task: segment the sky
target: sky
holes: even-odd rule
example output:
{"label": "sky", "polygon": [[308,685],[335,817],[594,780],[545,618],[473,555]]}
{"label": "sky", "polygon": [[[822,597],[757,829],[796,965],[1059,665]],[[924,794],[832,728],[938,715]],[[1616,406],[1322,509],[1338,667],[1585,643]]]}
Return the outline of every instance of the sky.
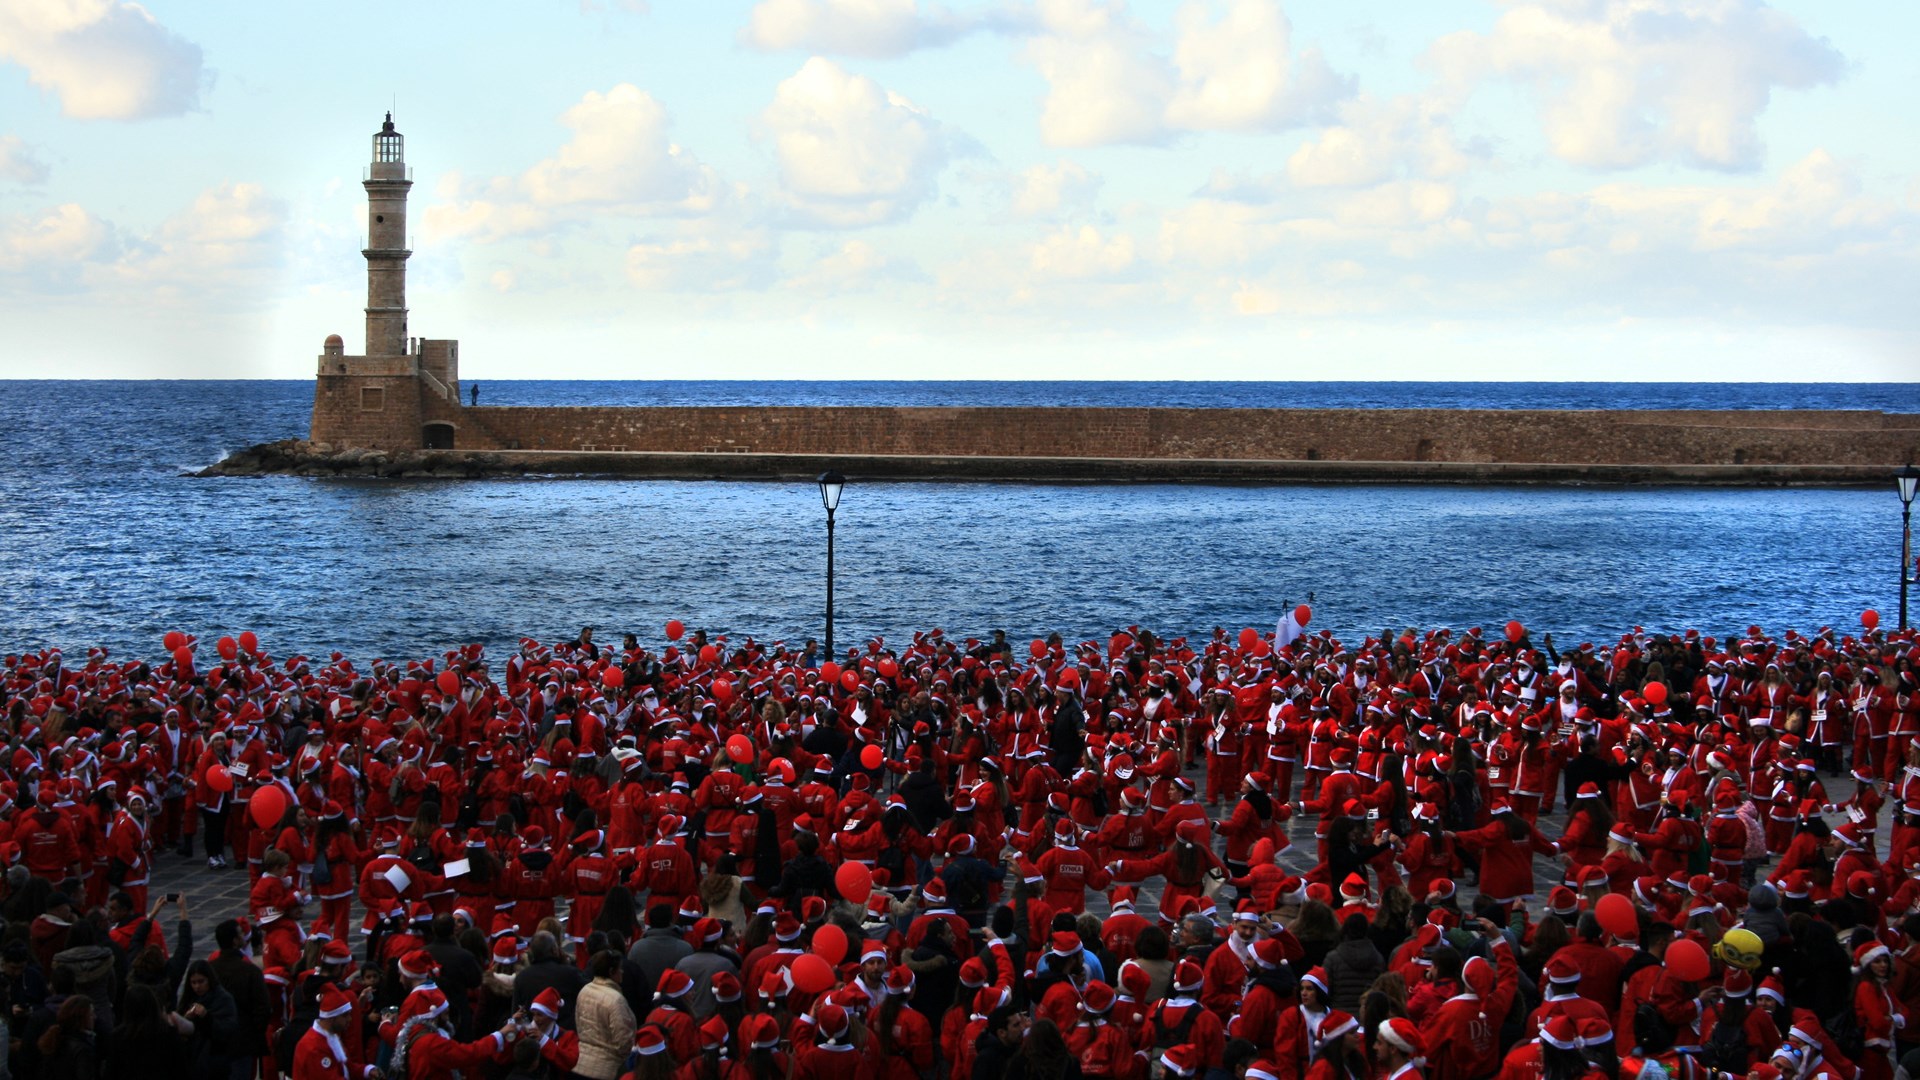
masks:
{"label": "sky", "polygon": [[327,333],[363,348],[365,170],[372,134],[391,108],[413,172],[409,301],[414,334],[459,339],[464,378],[1902,381],[1920,380],[1920,148],[1912,108],[1920,99],[1920,5],[1901,0],[1030,0],[485,0],[284,4],[214,0],[0,0],[0,378],[308,378]]}

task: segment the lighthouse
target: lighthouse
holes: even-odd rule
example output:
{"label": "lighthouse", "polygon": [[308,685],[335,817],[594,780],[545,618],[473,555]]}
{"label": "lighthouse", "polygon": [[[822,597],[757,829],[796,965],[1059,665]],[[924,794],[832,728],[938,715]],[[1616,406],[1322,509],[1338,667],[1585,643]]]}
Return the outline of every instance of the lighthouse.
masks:
{"label": "lighthouse", "polygon": [[408,196],[412,183],[404,159],[404,141],[388,111],[381,129],[373,137],[373,157],[363,183],[368,203],[367,247],[361,252],[367,261],[366,352],[368,356],[397,356],[407,354],[406,263],[412,252],[407,248],[406,212]]}
{"label": "lighthouse", "polygon": [[388,450],[455,448],[468,421],[460,402],[457,341],[410,337],[406,289],[406,264],[412,253],[408,246],[407,203],[413,179],[405,160],[403,139],[389,111],[372,138],[372,157],[363,174],[368,216],[364,256],[367,267],[364,355],[347,355],[341,335],[328,335],[319,358],[311,433],[312,441],[334,446]]}

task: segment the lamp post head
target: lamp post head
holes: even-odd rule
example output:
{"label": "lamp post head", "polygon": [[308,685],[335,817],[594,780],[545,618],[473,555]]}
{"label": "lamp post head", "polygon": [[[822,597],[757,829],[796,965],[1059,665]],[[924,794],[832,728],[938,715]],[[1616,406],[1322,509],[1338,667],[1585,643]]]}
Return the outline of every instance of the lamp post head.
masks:
{"label": "lamp post head", "polygon": [[[831,514],[837,509],[846,481],[844,476],[834,471],[829,471],[819,475],[818,484],[824,508]],[[1906,481],[1908,494],[1910,499],[1911,483]]]}
{"label": "lamp post head", "polygon": [[1898,491],[1904,507],[1910,507],[1914,500],[1916,492],[1916,486],[1920,481],[1920,472],[1913,464],[1909,463],[1900,470],[1895,477]]}

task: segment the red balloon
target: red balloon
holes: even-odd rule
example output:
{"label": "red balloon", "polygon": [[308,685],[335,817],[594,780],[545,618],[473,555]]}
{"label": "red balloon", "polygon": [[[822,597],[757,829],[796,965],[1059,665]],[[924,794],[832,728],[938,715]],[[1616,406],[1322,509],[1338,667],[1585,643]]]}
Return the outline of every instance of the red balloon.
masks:
{"label": "red balloon", "polygon": [[1594,910],[1596,919],[1607,933],[1623,939],[1637,940],[1639,932],[1638,914],[1632,903],[1624,894],[1608,893],[1597,901]]}
{"label": "red balloon", "polygon": [[459,675],[451,670],[443,670],[436,677],[435,683],[442,693],[450,696],[457,695],[461,687],[461,681]]}
{"label": "red balloon", "polygon": [[1864,629],[1871,631],[1877,628],[1879,621],[1879,615],[1877,611],[1873,609],[1865,609],[1861,615],[1861,623]]}
{"label": "red balloon", "polygon": [[836,979],[833,968],[823,957],[808,952],[794,959],[789,968],[795,987],[805,993],[816,994],[823,992],[834,986]]}
{"label": "red balloon", "polygon": [[173,658],[176,666],[182,670],[191,673],[193,666],[194,655],[191,646],[182,645],[173,650]]}
{"label": "red balloon", "polygon": [[831,966],[836,966],[846,957],[849,947],[849,941],[843,929],[836,924],[826,923],[818,928],[813,935],[811,952]]}
{"label": "red balloon", "polygon": [[1523,624],[1516,620],[1507,622],[1505,629],[1505,637],[1511,643],[1517,644],[1526,634]]}
{"label": "red balloon", "polygon": [[739,764],[745,764],[753,760],[755,755],[753,744],[749,737],[743,734],[735,734],[728,739],[726,746],[727,753],[730,759]]}
{"label": "red balloon", "polygon": [[1674,978],[1687,982],[1699,982],[1708,978],[1711,972],[1710,960],[1704,948],[1696,941],[1684,937],[1670,942],[1663,963]]}
{"label": "red balloon", "polygon": [[249,813],[255,823],[263,830],[271,828],[279,822],[287,809],[287,798],[283,789],[277,786],[266,786],[255,791],[249,802]]}
{"label": "red balloon", "polygon": [[699,654],[699,659],[702,664],[711,665],[717,662],[719,655],[719,651],[715,645],[709,644],[701,647]]}
{"label": "red balloon", "polygon": [[209,787],[218,792],[230,792],[234,785],[234,780],[227,768],[223,765],[215,764],[208,768],[205,778]]}
{"label": "red balloon", "polygon": [[238,644],[232,636],[222,636],[217,640],[216,645],[217,650],[222,659],[230,661],[235,659],[238,654]]}
{"label": "red balloon", "polygon": [[863,767],[869,770],[879,769],[884,762],[884,753],[878,745],[870,744],[863,748],[860,754],[860,760]]}
{"label": "red balloon", "polygon": [[892,679],[898,675],[899,670],[897,662],[889,657],[884,657],[876,663],[877,671],[883,678]]}
{"label": "red balloon", "polygon": [[1238,641],[1242,650],[1251,650],[1260,639],[1258,631],[1251,627],[1246,627],[1239,632]]}
{"label": "red balloon", "polygon": [[1665,704],[1668,699],[1669,690],[1666,684],[1657,681],[1647,683],[1643,688],[1643,697],[1651,704],[1657,707]]}
{"label": "red balloon", "polygon": [[850,902],[863,905],[867,902],[872,890],[872,870],[860,862],[848,861],[842,863],[835,872],[835,887],[841,897]]}
{"label": "red balloon", "polygon": [[1294,610],[1294,620],[1297,625],[1303,628],[1309,624],[1312,613],[1310,606],[1305,604],[1300,604]]}
{"label": "red balloon", "polygon": [[618,690],[624,686],[625,676],[623,668],[615,666],[609,666],[602,674],[603,685],[610,689]]}
{"label": "red balloon", "polygon": [[832,661],[827,661],[820,666],[818,673],[821,681],[830,682],[838,682],[842,671],[840,666]]}
{"label": "red balloon", "polygon": [[669,619],[665,625],[665,633],[668,640],[677,641],[683,636],[685,629],[684,623],[677,619]]}
{"label": "red balloon", "polygon": [[1045,642],[1041,639],[1035,638],[1030,644],[1030,656],[1035,659],[1038,659],[1045,656],[1048,650]]}
{"label": "red balloon", "polygon": [[187,637],[182,631],[168,631],[163,637],[163,648],[170,653],[186,645]]}
{"label": "red balloon", "polygon": [[238,637],[238,645],[243,652],[256,655],[259,651],[259,642],[256,634],[251,631],[244,631]]}
{"label": "red balloon", "polygon": [[733,683],[726,679],[715,679],[711,687],[713,697],[722,705],[728,704],[733,700],[735,689]]}
{"label": "red balloon", "polygon": [[861,686],[861,678],[857,671],[849,669],[841,672],[840,683],[847,691],[855,691]]}
{"label": "red balloon", "polygon": [[1255,642],[1250,651],[1253,656],[1257,658],[1263,658],[1269,656],[1272,650],[1270,644],[1264,640],[1260,640]]}

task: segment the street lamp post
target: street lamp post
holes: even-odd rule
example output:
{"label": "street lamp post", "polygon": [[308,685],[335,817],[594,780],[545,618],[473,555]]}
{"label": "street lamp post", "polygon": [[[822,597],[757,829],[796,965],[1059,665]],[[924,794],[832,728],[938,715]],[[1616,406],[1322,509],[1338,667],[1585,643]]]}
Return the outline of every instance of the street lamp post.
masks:
{"label": "street lamp post", "polygon": [[833,599],[834,527],[835,515],[846,481],[844,476],[834,471],[828,471],[818,476],[818,486],[827,517],[826,607],[825,630],[825,653],[828,660],[835,659],[833,624],[834,606]]}
{"label": "street lamp post", "polygon": [[1912,554],[1911,541],[1911,511],[1916,492],[1916,485],[1920,483],[1920,473],[1910,461],[1896,476],[1897,489],[1902,502],[1903,512],[1903,538],[1900,568],[1899,616],[1898,627],[1904,632],[1908,627],[1908,601],[1909,585],[1915,581],[1911,567]]}

